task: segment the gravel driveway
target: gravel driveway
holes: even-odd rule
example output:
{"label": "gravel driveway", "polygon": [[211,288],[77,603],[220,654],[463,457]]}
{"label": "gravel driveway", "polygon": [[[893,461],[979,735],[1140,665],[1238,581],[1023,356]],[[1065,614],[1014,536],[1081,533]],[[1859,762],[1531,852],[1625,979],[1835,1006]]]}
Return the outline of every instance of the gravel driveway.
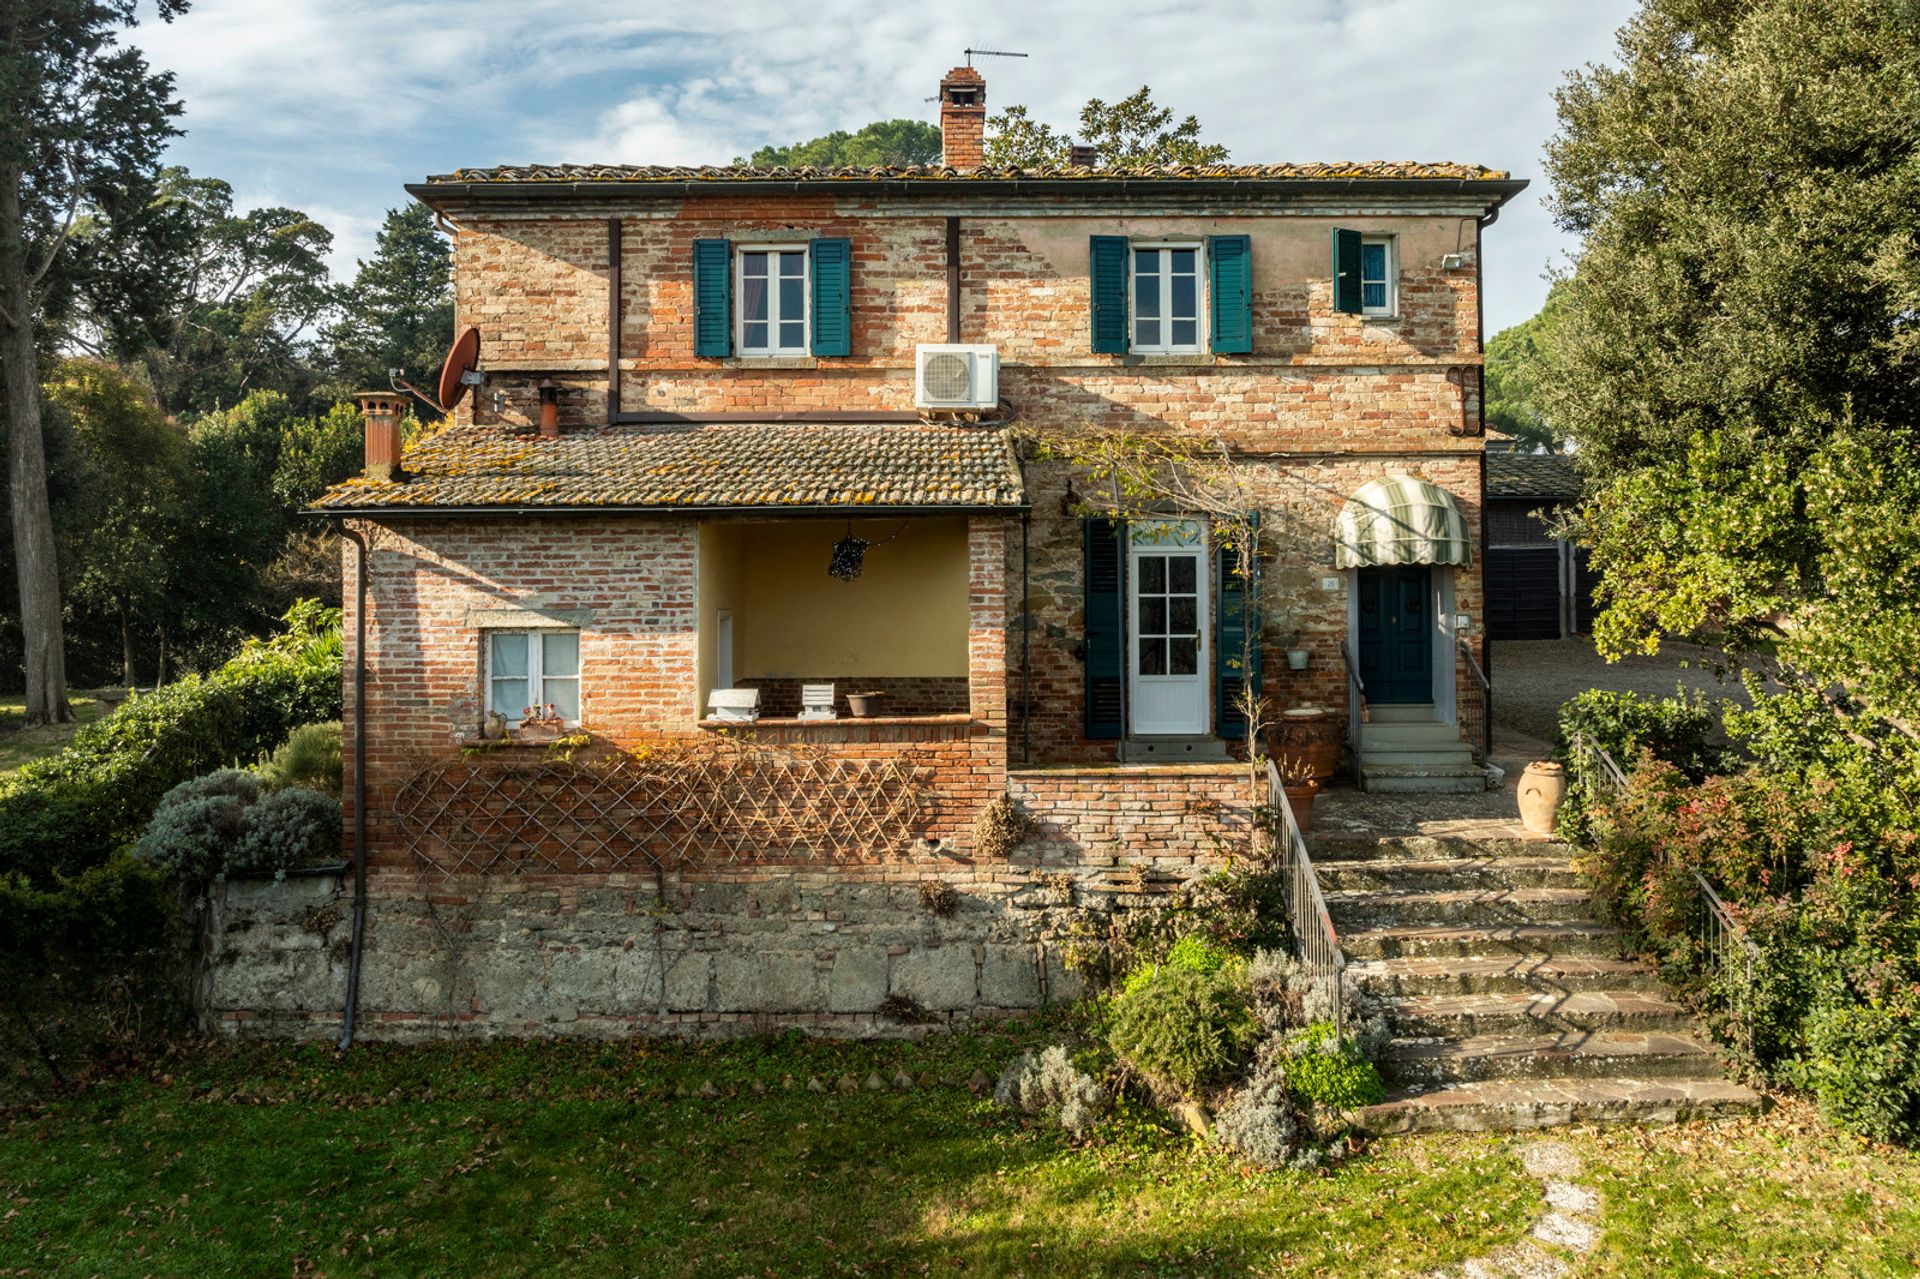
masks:
{"label": "gravel driveway", "polygon": [[1672,696],[1678,683],[1703,692],[1711,698],[1744,697],[1736,681],[1717,679],[1713,671],[1714,651],[1686,643],[1666,641],[1657,657],[1632,656],[1610,664],[1600,658],[1588,637],[1553,641],[1504,641],[1491,643],[1491,676],[1494,692],[1495,720],[1498,726],[1549,741],[1555,737],[1560,703],[1589,687],[1661,696]]}

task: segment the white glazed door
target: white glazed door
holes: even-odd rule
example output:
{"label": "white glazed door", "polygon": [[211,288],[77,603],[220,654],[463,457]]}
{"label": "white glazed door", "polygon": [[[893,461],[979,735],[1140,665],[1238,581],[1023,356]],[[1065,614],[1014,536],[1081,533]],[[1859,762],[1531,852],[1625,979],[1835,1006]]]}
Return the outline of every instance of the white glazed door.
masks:
{"label": "white glazed door", "polygon": [[1136,735],[1203,735],[1209,731],[1208,555],[1204,527],[1195,521],[1141,521],[1129,525],[1131,732]]}

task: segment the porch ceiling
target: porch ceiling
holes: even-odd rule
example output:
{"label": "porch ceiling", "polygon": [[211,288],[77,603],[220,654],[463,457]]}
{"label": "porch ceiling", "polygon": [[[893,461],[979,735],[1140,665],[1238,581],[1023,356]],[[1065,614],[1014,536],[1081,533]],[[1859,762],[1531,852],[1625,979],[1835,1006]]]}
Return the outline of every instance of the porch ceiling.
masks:
{"label": "porch ceiling", "polygon": [[396,482],[356,477],[332,488],[314,504],[330,514],[478,511],[709,511],[723,509],[894,511],[913,508],[952,511],[1017,510],[1025,505],[1025,493],[1012,447],[1004,432],[992,427],[916,424],[731,424],[700,427],[605,427],[568,429],[556,440],[543,440],[531,429],[452,428],[418,441],[402,458],[407,480]]}

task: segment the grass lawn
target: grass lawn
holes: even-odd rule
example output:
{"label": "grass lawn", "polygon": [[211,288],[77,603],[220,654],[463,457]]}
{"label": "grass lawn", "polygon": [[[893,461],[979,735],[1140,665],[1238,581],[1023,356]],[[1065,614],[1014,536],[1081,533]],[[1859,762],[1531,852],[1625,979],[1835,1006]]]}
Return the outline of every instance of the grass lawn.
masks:
{"label": "grass lawn", "polygon": [[[325,1049],[228,1048],[169,1063],[167,1076],[117,1083],[6,1120],[0,1131],[0,1274],[63,1275],[1079,1275],[1408,1274],[1518,1237],[1541,1200],[1505,1142],[1461,1138],[1397,1143],[1348,1162],[1331,1175],[1245,1173],[1215,1152],[1135,1116],[1116,1119],[1085,1149],[1008,1117],[964,1086],[977,1068],[993,1074],[1036,1030],[1015,1029],[911,1044],[755,1042],[708,1048],[640,1043],[359,1049],[343,1064]],[[836,1080],[905,1070],[935,1083],[842,1094]],[[810,1074],[830,1091],[807,1091]]]}
{"label": "grass lawn", "polygon": [[[1087,1147],[1006,1116],[965,1086],[1049,1032],[1033,1025],[906,1045],[756,1041],[717,1046],[622,1043],[358,1048],[345,1062],[323,1048],[213,1047],[178,1056],[151,1074],[0,1119],[0,1275],[938,1275],[1001,1276],[1404,1275],[1475,1255],[1518,1237],[1542,1211],[1541,1186],[1526,1177],[1514,1152],[1535,1136],[1438,1136],[1381,1141],[1327,1175],[1246,1172],[1216,1152],[1132,1112],[1109,1121]],[[1920,1257],[1920,1158],[1843,1137],[1793,1103],[1763,1118],[1716,1125],[1561,1133],[1586,1160],[1585,1183],[1601,1191],[1603,1238],[1575,1275],[1911,1275]],[[918,1078],[912,1089],[838,1091],[840,1077],[889,1079],[903,1069]]]}
{"label": "grass lawn", "polygon": [[53,753],[64,747],[80,726],[99,718],[111,708],[111,704],[81,693],[70,695],[70,704],[76,716],[75,722],[29,728],[24,727],[25,702],[19,695],[0,696],[0,774],[12,771],[31,761]]}

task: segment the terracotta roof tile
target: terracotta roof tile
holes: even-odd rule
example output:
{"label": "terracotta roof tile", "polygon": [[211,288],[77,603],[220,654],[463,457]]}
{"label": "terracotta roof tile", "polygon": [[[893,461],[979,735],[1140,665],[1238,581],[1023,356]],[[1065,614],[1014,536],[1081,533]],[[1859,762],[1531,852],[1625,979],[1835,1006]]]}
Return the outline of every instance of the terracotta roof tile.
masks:
{"label": "terracotta roof tile", "polygon": [[996,428],[911,424],[764,424],[575,428],[545,442],[531,429],[451,428],[422,439],[404,454],[405,483],[353,478],[329,490],[314,505],[321,510],[485,508],[587,509],[609,507],[662,509],[727,507],[818,508],[944,507],[987,510],[1017,508],[1025,501],[1019,470],[1006,434]]}
{"label": "terracotta roof tile", "polygon": [[1181,165],[1083,168],[1060,165],[956,169],[933,165],[859,168],[555,164],[466,168],[426,178],[427,184],[501,183],[666,182],[820,181],[879,180],[922,181],[1160,179],[1316,180],[1377,179],[1505,180],[1510,174],[1478,165],[1449,162],[1364,161],[1313,163]]}

